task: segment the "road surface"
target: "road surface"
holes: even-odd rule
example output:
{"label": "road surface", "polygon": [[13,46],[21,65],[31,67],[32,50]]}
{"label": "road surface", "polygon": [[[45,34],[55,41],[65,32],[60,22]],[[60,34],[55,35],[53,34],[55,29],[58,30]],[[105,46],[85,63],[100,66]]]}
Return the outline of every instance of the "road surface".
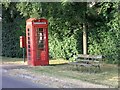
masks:
{"label": "road surface", "polygon": [[22,78],[18,77],[20,78],[14,77],[13,77],[4,73],[3,72],[2,79],[2,88],[48,88],[46,86],[42,85],[38,85],[26,79]]}

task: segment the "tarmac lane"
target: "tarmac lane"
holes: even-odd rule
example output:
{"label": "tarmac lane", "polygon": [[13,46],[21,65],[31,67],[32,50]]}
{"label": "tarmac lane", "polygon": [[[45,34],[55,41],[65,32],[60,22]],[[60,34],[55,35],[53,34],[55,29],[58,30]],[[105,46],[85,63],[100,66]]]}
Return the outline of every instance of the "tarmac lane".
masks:
{"label": "tarmac lane", "polygon": [[0,65],[0,90],[2,90],[2,69]]}
{"label": "tarmac lane", "polygon": [[5,74],[7,73],[2,73],[2,76],[1,75],[0,77],[2,77],[2,84],[2,88],[47,88],[47,87],[41,84],[42,85],[34,83],[26,79],[18,77],[17,79],[17,77],[13,77],[9,75]]}

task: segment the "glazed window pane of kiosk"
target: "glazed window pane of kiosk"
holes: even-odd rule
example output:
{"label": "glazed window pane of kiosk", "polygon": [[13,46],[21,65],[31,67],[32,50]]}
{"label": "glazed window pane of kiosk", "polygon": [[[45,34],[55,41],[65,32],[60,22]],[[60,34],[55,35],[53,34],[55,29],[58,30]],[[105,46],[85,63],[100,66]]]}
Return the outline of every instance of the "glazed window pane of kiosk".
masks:
{"label": "glazed window pane of kiosk", "polygon": [[37,39],[38,49],[44,49],[44,37],[43,28],[38,28],[37,31]]}

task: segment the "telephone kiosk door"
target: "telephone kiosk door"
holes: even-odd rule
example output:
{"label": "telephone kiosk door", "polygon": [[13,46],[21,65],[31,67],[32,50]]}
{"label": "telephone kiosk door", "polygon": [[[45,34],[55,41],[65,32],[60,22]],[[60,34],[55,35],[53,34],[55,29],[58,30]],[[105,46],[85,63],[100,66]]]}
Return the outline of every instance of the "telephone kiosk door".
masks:
{"label": "telephone kiosk door", "polygon": [[37,60],[36,58],[37,61],[36,63],[37,63],[41,65],[48,65],[48,47],[47,49],[48,45],[47,46],[48,41],[47,43],[48,38],[46,37],[47,35],[47,29],[45,28],[36,28],[37,36],[36,34],[37,38],[36,36],[37,41],[36,39],[37,43],[36,41],[37,45],[36,43],[37,47],[36,45],[36,52],[37,58],[36,56]]}

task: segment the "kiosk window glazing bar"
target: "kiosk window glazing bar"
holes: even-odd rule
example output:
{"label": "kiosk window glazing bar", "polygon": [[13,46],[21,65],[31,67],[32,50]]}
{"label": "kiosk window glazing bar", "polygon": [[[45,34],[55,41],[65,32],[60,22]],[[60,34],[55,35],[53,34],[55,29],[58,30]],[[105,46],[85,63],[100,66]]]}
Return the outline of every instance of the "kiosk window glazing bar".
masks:
{"label": "kiosk window glazing bar", "polygon": [[28,40],[28,45],[27,47],[28,53],[27,52],[28,60],[31,60],[31,55],[30,51],[31,53],[30,48],[30,29],[28,27],[28,38],[27,36]]}

